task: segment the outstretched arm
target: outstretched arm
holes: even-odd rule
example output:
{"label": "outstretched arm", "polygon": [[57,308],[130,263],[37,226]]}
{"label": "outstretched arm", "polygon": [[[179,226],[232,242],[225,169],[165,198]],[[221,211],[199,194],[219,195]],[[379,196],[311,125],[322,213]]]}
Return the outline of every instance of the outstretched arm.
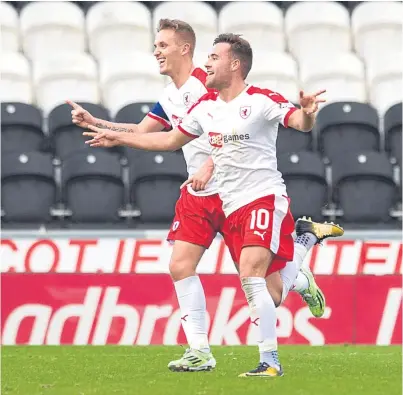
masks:
{"label": "outstretched arm", "polygon": [[72,116],[72,122],[78,126],[86,129],[90,126],[95,126],[101,129],[106,129],[117,132],[138,133],[148,133],[159,132],[163,130],[164,126],[157,120],[147,116],[138,124],[132,124],[111,122],[109,121],[94,117],[85,109],[76,103],[70,100],[66,100],[66,103],[70,105],[73,109],[71,112]]}
{"label": "outstretched arm", "polygon": [[92,137],[92,139],[85,142],[92,147],[100,147],[127,146],[133,148],[152,151],[175,151],[199,136],[190,137],[192,136],[185,134],[176,128],[169,132],[157,132],[152,134],[119,132],[103,129],[95,126],[89,125],[90,132],[84,132],[83,135]]}
{"label": "outstretched arm", "polygon": [[307,132],[311,131],[314,125],[318,108],[319,103],[323,103],[327,100],[318,97],[327,91],[325,90],[321,90],[312,95],[305,95],[303,91],[300,91],[300,102],[301,108],[293,112],[290,117],[288,121],[288,126],[300,131]]}

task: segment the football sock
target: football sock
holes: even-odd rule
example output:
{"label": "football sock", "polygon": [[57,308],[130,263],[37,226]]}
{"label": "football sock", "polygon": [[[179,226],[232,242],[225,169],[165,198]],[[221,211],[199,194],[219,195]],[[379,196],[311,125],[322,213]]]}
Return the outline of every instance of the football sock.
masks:
{"label": "football sock", "polygon": [[191,349],[194,349],[209,353],[210,349],[208,341],[208,333],[206,311],[206,301],[204,291],[199,276],[191,276],[189,277],[174,283],[175,288],[181,313],[181,322],[189,345]]}

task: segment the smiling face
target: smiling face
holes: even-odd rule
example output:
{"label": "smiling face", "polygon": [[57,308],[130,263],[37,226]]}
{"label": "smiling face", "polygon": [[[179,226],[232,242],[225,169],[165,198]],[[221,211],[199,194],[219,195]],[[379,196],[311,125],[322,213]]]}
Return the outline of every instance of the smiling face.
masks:
{"label": "smiling face", "polygon": [[160,74],[165,75],[171,76],[173,70],[177,67],[183,59],[183,49],[184,45],[180,39],[179,35],[175,31],[171,29],[163,29],[158,32],[155,39],[154,46],[154,55],[158,61]]}
{"label": "smiling face", "polygon": [[219,43],[214,45],[213,49],[205,65],[207,72],[206,87],[219,90],[228,86],[232,78],[231,74],[234,60],[232,55],[231,48],[230,44],[226,43]]}

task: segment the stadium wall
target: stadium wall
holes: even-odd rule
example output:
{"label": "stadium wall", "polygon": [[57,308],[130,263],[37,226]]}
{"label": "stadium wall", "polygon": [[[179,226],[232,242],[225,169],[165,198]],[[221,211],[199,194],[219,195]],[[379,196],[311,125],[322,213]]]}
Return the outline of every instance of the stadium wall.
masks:
{"label": "stadium wall", "polygon": [[[166,231],[124,232],[66,232],[60,231],[44,233],[25,232],[3,232],[1,242],[1,304],[2,344],[58,345],[63,344],[85,345],[120,344],[124,345],[171,344],[186,344],[181,325],[181,318],[168,270],[171,247],[165,240]],[[314,345],[351,343],[385,345],[402,343],[402,244],[400,232],[349,232],[347,238],[325,242],[323,246],[315,247],[306,258],[327,298],[327,309],[323,318],[315,319],[297,294],[291,292],[283,306],[277,309],[279,342],[283,344],[309,344]],[[250,323],[247,305],[229,254],[222,240],[218,236],[197,269],[205,288],[210,326],[209,337],[212,345],[255,344],[255,327]]]}

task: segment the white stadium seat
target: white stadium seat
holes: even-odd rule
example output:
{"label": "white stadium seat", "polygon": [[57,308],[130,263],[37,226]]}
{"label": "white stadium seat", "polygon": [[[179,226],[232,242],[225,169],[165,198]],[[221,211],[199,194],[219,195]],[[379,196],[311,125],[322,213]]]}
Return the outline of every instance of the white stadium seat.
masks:
{"label": "white stadium seat", "polygon": [[220,33],[225,33],[232,32],[242,34],[251,44],[253,51],[283,51],[285,48],[285,38],[283,28],[284,21],[282,11],[275,4],[268,2],[249,2],[244,1],[240,2],[231,2],[224,6],[219,15],[219,29]]}
{"label": "white stadium seat", "polygon": [[247,79],[248,83],[280,93],[282,95],[289,100],[294,102],[298,101],[299,90],[297,65],[294,59],[289,54],[282,52],[265,53],[259,52],[254,54],[253,65],[250,73]]}
{"label": "white stadium seat", "polygon": [[313,52],[321,53],[322,50],[348,52],[351,48],[351,39],[349,14],[346,8],[337,2],[321,1],[316,2],[298,2],[289,7],[285,16],[285,23],[288,42],[290,52],[299,60],[306,56],[312,56]]}
{"label": "white stadium seat", "polygon": [[300,64],[300,78],[302,87],[306,93],[314,93],[322,88],[328,90],[323,96],[327,101],[327,103],[337,101],[352,101],[365,102],[367,101],[364,67],[362,61],[354,54],[350,52],[342,53],[331,52],[318,55],[318,57],[306,57]]}
{"label": "white stadium seat", "polygon": [[25,57],[21,53],[15,52],[2,52],[0,67],[1,75],[0,84],[1,102],[18,102],[30,104],[32,103],[32,89],[30,67],[29,63]]}
{"label": "white stadium seat", "polygon": [[36,60],[33,64],[33,78],[36,90],[37,100],[38,105],[48,114],[53,108],[62,103],[67,99],[86,102],[96,103],[100,103],[97,74],[97,67],[93,58],[89,55],[84,53],[78,54],[68,52],[66,53],[50,54],[46,57]]}
{"label": "white stadium seat", "polygon": [[114,116],[121,108],[130,103],[137,102],[156,102],[160,96],[164,87],[164,78],[158,74],[158,64],[152,54],[138,53],[124,54],[120,57],[118,62],[113,58],[104,58],[100,64],[100,78],[103,96],[103,102],[110,111]]}
{"label": "white stadium seat", "polygon": [[192,26],[196,34],[196,49],[199,51],[211,51],[213,42],[217,35],[217,15],[214,9],[207,3],[200,1],[189,2],[167,1],[160,4],[154,9],[154,26],[157,26],[160,19],[167,18],[184,20]]}
{"label": "white stadium seat", "polygon": [[152,48],[152,39],[151,14],[147,7],[143,4],[138,2],[122,2],[99,2],[90,8],[87,15],[86,23],[89,40],[89,47],[93,55],[98,59],[128,51],[140,51],[151,52]]}
{"label": "white stadium seat", "polygon": [[85,47],[84,14],[82,10],[76,5],[70,2],[33,2],[24,7],[20,17],[23,46],[24,51],[28,58],[35,59],[59,52],[72,52],[79,53],[84,51]]}
{"label": "white stadium seat", "polygon": [[403,75],[402,71],[403,57],[401,51],[394,51],[387,54],[372,58],[372,60],[367,62],[367,78],[369,89],[370,102],[378,109],[380,115],[384,115],[385,111],[390,107],[395,104],[402,101],[402,92],[403,88],[402,83]]}
{"label": "white stadium seat", "polygon": [[366,60],[380,56],[384,53],[395,51],[401,52],[402,48],[402,24],[403,6],[401,2],[363,2],[356,7],[352,14],[352,27],[356,51]]}
{"label": "white stadium seat", "polygon": [[0,6],[0,17],[1,39],[1,51],[4,52],[8,51],[12,51],[16,52],[19,48],[19,27],[18,16],[17,11],[9,4],[1,1]]}
{"label": "white stadium seat", "polygon": [[210,52],[205,52],[197,51],[194,53],[193,62],[196,68],[197,67],[202,68],[203,70],[207,70],[205,68],[205,65],[208,59],[209,53]]}

